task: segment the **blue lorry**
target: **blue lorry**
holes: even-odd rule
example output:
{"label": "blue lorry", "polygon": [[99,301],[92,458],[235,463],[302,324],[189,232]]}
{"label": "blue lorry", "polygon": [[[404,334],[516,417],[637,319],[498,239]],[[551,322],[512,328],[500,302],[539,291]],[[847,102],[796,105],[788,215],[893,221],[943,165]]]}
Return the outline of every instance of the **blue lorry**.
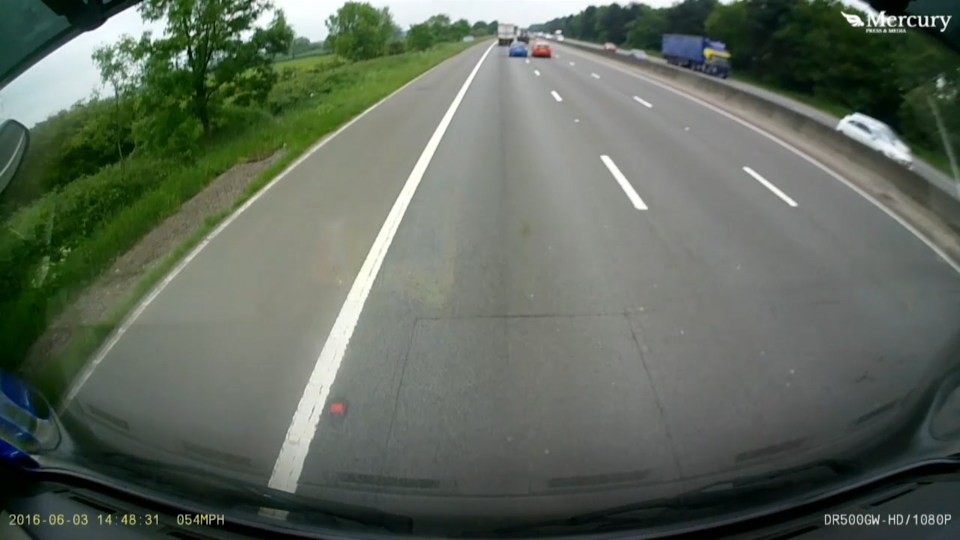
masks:
{"label": "blue lorry", "polygon": [[701,36],[693,35],[665,34],[662,38],[662,56],[670,64],[685,67],[723,78],[727,78],[730,73],[730,61],[731,55],[727,50],[724,43]]}

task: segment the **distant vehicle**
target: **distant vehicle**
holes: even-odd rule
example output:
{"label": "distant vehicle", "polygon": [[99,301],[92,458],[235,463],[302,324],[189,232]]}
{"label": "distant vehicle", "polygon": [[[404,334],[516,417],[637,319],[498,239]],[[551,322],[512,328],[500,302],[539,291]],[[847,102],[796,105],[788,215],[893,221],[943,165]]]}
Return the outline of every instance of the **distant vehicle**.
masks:
{"label": "distant vehicle", "polygon": [[673,34],[665,34],[662,38],[662,55],[668,63],[688,68],[726,79],[730,73],[730,59],[731,55],[727,50],[725,44],[702,36]]}
{"label": "distant vehicle", "polygon": [[521,29],[517,38],[517,40],[525,43],[529,43],[530,39],[530,34],[528,30],[526,29]]}
{"label": "distant vehicle", "polygon": [[634,49],[630,51],[630,56],[636,59],[645,60],[649,59],[649,57],[645,51],[638,49]]}
{"label": "distant vehicle", "polygon": [[532,52],[532,57],[548,58],[552,58],[552,50],[549,44],[544,42],[537,42],[534,46]]}
{"label": "distant vehicle", "polygon": [[518,42],[510,46],[509,53],[509,57],[528,57],[528,50],[525,44]]}
{"label": "distant vehicle", "polygon": [[564,36],[561,34],[556,34],[555,37],[556,40],[560,42],[563,42],[564,40]]}
{"label": "distant vehicle", "polygon": [[507,46],[514,42],[517,32],[517,25],[506,23],[499,23],[497,32],[498,44],[500,46]]}
{"label": "distant vehicle", "polygon": [[614,43],[610,42],[608,42],[603,45],[603,50],[607,52],[615,52],[617,51],[617,47]]}
{"label": "distant vehicle", "polygon": [[860,113],[854,113],[846,116],[837,123],[836,130],[853,139],[881,153],[886,157],[908,168],[913,168],[913,159],[909,147],[901,141],[890,127],[881,121]]}

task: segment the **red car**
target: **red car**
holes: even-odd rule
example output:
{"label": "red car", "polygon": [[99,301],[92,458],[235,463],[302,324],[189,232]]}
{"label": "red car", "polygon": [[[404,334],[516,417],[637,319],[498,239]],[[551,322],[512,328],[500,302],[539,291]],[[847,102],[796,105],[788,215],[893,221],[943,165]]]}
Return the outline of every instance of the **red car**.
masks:
{"label": "red car", "polygon": [[549,44],[543,42],[539,42],[534,45],[532,52],[532,56],[537,57],[552,58],[552,50]]}
{"label": "red car", "polygon": [[614,43],[610,42],[608,42],[603,45],[603,50],[609,52],[615,52],[617,51],[617,47]]}

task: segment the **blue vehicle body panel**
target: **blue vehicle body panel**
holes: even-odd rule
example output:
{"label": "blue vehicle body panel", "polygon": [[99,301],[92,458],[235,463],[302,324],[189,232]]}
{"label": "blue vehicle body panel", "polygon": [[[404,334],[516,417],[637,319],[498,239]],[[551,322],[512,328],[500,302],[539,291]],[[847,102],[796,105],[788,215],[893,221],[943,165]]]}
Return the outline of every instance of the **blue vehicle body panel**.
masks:
{"label": "blue vehicle body panel", "polygon": [[528,57],[528,51],[526,47],[522,45],[512,45],[509,50],[509,57]]}
{"label": "blue vehicle body panel", "polygon": [[703,63],[705,60],[703,53],[707,40],[701,36],[667,34],[662,37],[662,48],[661,52],[664,57],[668,56],[678,58],[697,63]]}

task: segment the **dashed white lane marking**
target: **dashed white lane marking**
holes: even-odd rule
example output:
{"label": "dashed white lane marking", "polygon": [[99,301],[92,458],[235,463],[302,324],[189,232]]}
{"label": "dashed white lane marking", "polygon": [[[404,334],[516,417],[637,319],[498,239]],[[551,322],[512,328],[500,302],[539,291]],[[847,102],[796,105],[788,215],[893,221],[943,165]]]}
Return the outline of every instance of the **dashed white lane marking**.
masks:
{"label": "dashed white lane marking", "polygon": [[599,75],[595,73],[591,73],[591,77],[593,77],[595,79],[600,79],[600,77]]}
{"label": "dashed white lane marking", "polygon": [[746,173],[758,181],[781,199],[787,204],[792,207],[798,207],[797,203],[776,186],[757,173],[752,169],[744,165],[743,169]]}
{"label": "dashed white lane marking", "polygon": [[575,66],[575,62],[571,61],[569,63],[570,66]]}
{"label": "dashed white lane marking", "polygon": [[296,490],[306,457],[316,432],[325,403],[367,298],[402,219],[443,137],[481,66],[493,48],[492,44],[479,60],[465,81],[436,128],[410,173],[398,197],[386,218],[350,290],[325,342],[300,399],[267,485],[274,489],[292,493]]}
{"label": "dashed white lane marking", "polygon": [[653,108],[652,104],[641,98],[637,96],[633,96],[633,99],[637,102],[643,105],[648,108]]}
{"label": "dashed white lane marking", "polygon": [[627,179],[609,156],[605,155],[600,155],[601,160],[615,179],[632,203],[637,210],[647,210],[648,208]]}
{"label": "dashed white lane marking", "polygon": [[534,70],[534,74],[539,77],[540,75],[540,71],[538,70]]}
{"label": "dashed white lane marking", "polygon": [[[639,74],[606,60],[595,58],[593,60],[627,75],[650,83],[711,110],[718,114],[747,128],[775,143],[798,156],[844,185],[851,190],[868,201],[907,230],[951,267],[955,272],[960,273],[960,261],[956,261],[924,233],[872,195],[835,171],[803,151],[773,134],[706,101],[669,85]],[[584,59],[589,57],[583,53]]]}
{"label": "dashed white lane marking", "polygon": [[555,91],[551,91],[551,94],[553,97],[557,102],[561,102],[563,101],[561,96]]}

